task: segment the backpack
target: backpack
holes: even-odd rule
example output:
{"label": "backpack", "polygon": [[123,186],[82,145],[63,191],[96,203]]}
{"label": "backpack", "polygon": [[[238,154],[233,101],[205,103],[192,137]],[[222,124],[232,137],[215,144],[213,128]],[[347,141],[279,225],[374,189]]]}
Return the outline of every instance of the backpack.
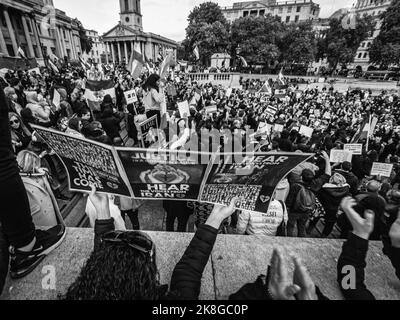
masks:
{"label": "backpack", "polygon": [[309,189],[304,186],[299,184],[301,188],[298,193],[296,197],[296,200],[294,206],[294,210],[295,212],[306,213],[310,213],[314,211],[316,207],[316,197],[314,193]]}

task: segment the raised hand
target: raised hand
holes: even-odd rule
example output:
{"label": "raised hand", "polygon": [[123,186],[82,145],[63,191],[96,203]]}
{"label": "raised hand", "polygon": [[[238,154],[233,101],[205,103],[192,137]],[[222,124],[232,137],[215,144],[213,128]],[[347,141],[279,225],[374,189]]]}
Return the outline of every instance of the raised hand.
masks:
{"label": "raised hand", "polygon": [[268,286],[268,290],[274,300],[294,300],[296,295],[301,292],[301,287],[295,284],[292,284],[288,274],[288,269],[282,254],[278,249],[275,249],[273,253],[271,261],[270,274]]}
{"label": "raised hand", "polygon": [[316,287],[308,272],[307,268],[303,264],[300,258],[295,257],[293,259],[295,266],[294,274],[293,279],[293,283],[301,288],[300,292],[297,293],[296,296],[299,300],[318,300],[316,293]]}
{"label": "raised hand", "polygon": [[206,223],[206,224],[215,228],[215,229],[219,229],[223,221],[231,216],[235,211],[235,204],[239,199],[235,197],[231,201],[230,206],[215,205],[213,210],[210,215]]}
{"label": "raised hand", "polygon": [[98,194],[95,185],[91,185],[91,191],[89,195],[89,198],[96,210],[96,220],[107,220],[111,218],[108,195],[104,194]]}
{"label": "raised hand", "polygon": [[349,197],[342,200],[341,206],[353,227],[353,234],[354,234],[363,239],[368,240],[374,228],[374,219],[375,215],[372,210],[365,210],[365,218],[362,218],[353,208],[356,204],[355,200]]}

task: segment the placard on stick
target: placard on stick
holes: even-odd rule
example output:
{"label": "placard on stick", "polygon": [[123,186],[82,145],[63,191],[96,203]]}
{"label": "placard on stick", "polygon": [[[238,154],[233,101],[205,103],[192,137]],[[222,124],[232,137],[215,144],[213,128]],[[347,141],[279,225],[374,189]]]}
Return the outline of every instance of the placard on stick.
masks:
{"label": "placard on stick", "polygon": [[344,150],[351,152],[354,155],[362,155],[362,144],[345,144],[344,146]]}
{"label": "placard on stick", "polygon": [[306,137],[311,138],[314,130],[315,129],[302,125],[299,132],[300,134],[306,136]]}
{"label": "placard on stick", "polygon": [[186,118],[190,116],[190,109],[188,101],[183,101],[185,102],[178,102],[178,108],[181,118]]}
{"label": "placard on stick", "polygon": [[390,177],[393,169],[393,164],[389,164],[383,163],[374,162],[373,165],[371,172],[371,176],[377,176],[379,175],[385,177]]}
{"label": "placard on stick", "polygon": [[331,150],[330,158],[330,162],[332,163],[336,163],[351,162],[352,160],[352,153],[348,151],[342,150]]}

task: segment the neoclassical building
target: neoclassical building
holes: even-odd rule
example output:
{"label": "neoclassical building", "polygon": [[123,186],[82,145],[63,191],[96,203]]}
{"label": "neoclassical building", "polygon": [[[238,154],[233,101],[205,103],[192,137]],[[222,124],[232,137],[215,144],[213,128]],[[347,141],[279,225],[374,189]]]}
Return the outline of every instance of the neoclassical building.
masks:
{"label": "neoclassical building", "polygon": [[[358,0],[354,8],[355,14],[362,16],[368,15],[372,16],[376,24],[375,29],[371,35],[365,40],[361,43],[358,49],[354,60],[353,67],[356,68],[356,67],[360,68],[360,66],[363,71],[367,71],[369,66],[371,65],[370,60],[369,51],[372,44],[374,40],[380,33],[382,22],[381,18],[381,14],[387,10],[390,5],[392,0],[365,0]],[[399,0],[393,0],[394,2]]]}
{"label": "neoclassical building", "polygon": [[116,26],[102,36],[102,40],[105,45],[107,60],[110,52],[111,61],[106,61],[108,63],[116,63],[125,61],[129,61],[133,49],[140,53],[145,57],[150,60],[156,61],[160,52],[164,55],[169,51],[173,51],[176,56],[177,43],[174,41],[165,37],[148,32],[143,32],[142,22],[141,5],[140,0],[120,0],[120,21]]}
{"label": "neoclassical building", "polygon": [[[44,64],[43,56],[52,52],[61,58],[66,56],[70,59],[77,59],[82,50],[80,45],[79,30],[77,21],[67,16],[65,12],[54,8],[53,0],[1,0],[0,5],[0,57],[18,57],[17,51],[20,46],[23,50],[28,58],[35,58],[40,65]],[[46,26],[45,21],[50,22],[49,27]]]}

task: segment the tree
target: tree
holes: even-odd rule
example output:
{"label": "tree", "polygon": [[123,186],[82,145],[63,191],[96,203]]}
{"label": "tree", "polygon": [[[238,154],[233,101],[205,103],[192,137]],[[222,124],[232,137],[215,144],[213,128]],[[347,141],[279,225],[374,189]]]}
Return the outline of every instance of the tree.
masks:
{"label": "tree", "polygon": [[92,38],[91,38],[86,35],[85,28],[84,28],[82,23],[77,19],[73,20],[77,23],[79,31],[80,45],[81,43],[82,52],[86,52],[88,55],[92,49],[93,45],[93,41]]}
{"label": "tree", "polygon": [[387,69],[392,64],[400,65],[400,1],[392,1],[392,2],[388,9],[381,15],[382,23],[380,34],[375,39],[370,49],[370,58],[373,63],[381,65],[382,68]]}
{"label": "tree", "polygon": [[280,58],[281,52],[280,48],[282,44],[282,40],[286,31],[285,25],[281,22],[280,18],[267,15],[268,16],[256,17],[242,17],[234,21],[231,28],[231,51],[232,55],[236,55],[236,51],[240,46],[240,55],[244,57],[249,64],[271,65]]}
{"label": "tree", "polygon": [[360,44],[363,41],[373,32],[374,28],[373,20],[371,16],[367,16],[362,18],[358,16],[356,18],[356,22],[354,27],[343,27],[343,22],[346,16],[345,14],[339,19],[334,18],[330,20],[330,28],[324,32],[324,37],[318,45],[319,51],[318,56],[322,56],[326,57],[333,71],[336,70],[339,65],[345,66],[349,63],[353,62],[355,55]]}
{"label": "tree", "polygon": [[203,65],[208,65],[211,57],[214,53],[223,52],[227,50],[229,43],[229,23],[224,16],[218,4],[211,2],[205,2],[194,8],[190,13],[188,19],[189,24],[186,30],[186,38],[183,44],[185,48],[184,52],[193,60],[195,59],[193,52],[194,47],[198,46],[200,50],[200,59]]}
{"label": "tree", "polygon": [[314,61],[315,61],[317,53],[317,42],[315,34],[311,22],[301,22],[303,23],[289,25],[285,35],[283,39],[282,46],[282,60],[287,63],[291,63],[307,65],[307,66]]}

